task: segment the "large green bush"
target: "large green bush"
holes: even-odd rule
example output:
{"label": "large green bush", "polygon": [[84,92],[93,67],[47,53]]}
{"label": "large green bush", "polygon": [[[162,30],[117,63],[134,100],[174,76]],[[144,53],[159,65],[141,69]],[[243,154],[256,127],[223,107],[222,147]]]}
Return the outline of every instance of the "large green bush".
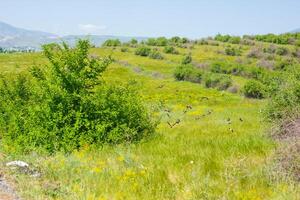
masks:
{"label": "large green bush", "polygon": [[151,48],[146,47],[142,46],[142,47],[137,48],[135,52],[135,55],[144,56],[145,57],[149,56],[151,52]]}
{"label": "large green bush", "polygon": [[252,98],[256,98],[260,99],[265,97],[266,91],[265,86],[261,83],[259,81],[251,80],[245,84],[243,88],[243,92],[246,97]]}
{"label": "large green bush", "polygon": [[113,86],[110,84],[105,84],[101,78],[102,74],[110,63],[110,58],[99,58],[89,56],[89,50],[90,46],[88,41],[82,40],[77,43],[76,48],[71,48],[65,44],[61,45],[56,44],[52,44],[44,46],[44,53],[50,64],[42,68],[38,67],[31,68],[31,75],[20,75],[10,80],[6,77],[1,77],[0,92],[0,131],[4,149],[24,152],[33,151],[41,151],[52,152],[61,150],[68,152],[79,148],[84,145],[98,145],[106,143],[113,144],[138,141],[153,132],[154,126],[148,114],[147,110],[141,101],[137,93],[129,86]]}
{"label": "large green bush", "polygon": [[210,88],[215,88],[219,90],[225,90],[231,86],[232,84],[232,80],[230,76],[222,74],[206,73],[203,77],[203,82],[205,87]]}
{"label": "large green bush", "polygon": [[298,114],[299,116],[300,106],[300,86],[299,82],[298,82],[290,84],[286,84],[285,86],[281,87],[280,91],[275,94],[269,101],[267,106],[265,110],[266,115],[269,120],[276,120],[283,121],[288,119],[291,118],[297,117]]}
{"label": "large green bush", "polygon": [[192,58],[191,54],[187,54],[189,55],[185,55],[182,60],[181,63],[182,64],[184,65],[192,63]]}
{"label": "large green bush", "polygon": [[160,52],[156,49],[153,49],[149,55],[150,58],[155,59],[163,59],[163,57]]}
{"label": "large green bush", "polygon": [[164,53],[171,54],[178,54],[179,53],[176,49],[175,47],[171,46],[166,46],[164,49]]}
{"label": "large green bush", "polygon": [[194,68],[194,66],[190,65],[181,65],[176,67],[174,74],[175,79],[181,81],[189,81],[191,82],[200,83],[202,78],[202,73],[201,71]]}
{"label": "large green bush", "polygon": [[114,47],[121,46],[121,41],[118,39],[108,39],[110,40],[106,40],[103,44],[102,46],[110,47]]}

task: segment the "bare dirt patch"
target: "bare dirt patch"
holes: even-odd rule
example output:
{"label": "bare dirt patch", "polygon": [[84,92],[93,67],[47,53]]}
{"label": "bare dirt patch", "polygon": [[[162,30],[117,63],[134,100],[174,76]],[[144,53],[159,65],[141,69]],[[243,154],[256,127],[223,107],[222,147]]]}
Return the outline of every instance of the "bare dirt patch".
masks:
{"label": "bare dirt patch", "polygon": [[297,119],[287,123],[284,123],[281,127],[280,132],[274,135],[275,139],[282,141],[288,141],[292,142],[294,140],[300,140],[300,118],[298,119]]}
{"label": "bare dirt patch", "polygon": [[300,183],[300,118],[296,119],[287,123],[285,123],[280,127],[280,131],[273,135],[275,139],[281,143],[281,146],[278,151],[278,162],[280,170],[281,171],[282,171],[286,174],[293,177],[291,178]]}
{"label": "bare dirt patch", "polygon": [[0,181],[0,200],[20,200],[17,196],[14,190],[7,182],[3,177],[1,174]]}

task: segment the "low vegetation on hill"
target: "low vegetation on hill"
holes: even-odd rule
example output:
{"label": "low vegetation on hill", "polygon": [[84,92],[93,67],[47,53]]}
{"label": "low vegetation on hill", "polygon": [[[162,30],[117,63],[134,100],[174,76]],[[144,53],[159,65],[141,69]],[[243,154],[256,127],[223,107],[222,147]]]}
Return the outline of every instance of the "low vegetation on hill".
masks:
{"label": "low vegetation on hill", "polygon": [[[298,143],[300,136],[294,135],[288,140],[282,140],[290,137],[281,134],[297,128],[300,106],[300,61],[299,34],[268,35],[240,37],[220,34],[215,37],[198,40],[177,37],[169,38],[161,37],[139,42],[134,39],[125,43],[115,40],[108,40],[99,48],[92,48],[87,41],[80,41],[72,48],[65,44],[53,44],[44,46],[44,53],[0,54],[1,81],[0,86],[0,126],[2,162],[14,159],[27,161],[30,167],[26,172],[3,169],[16,183],[17,192],[25,199],[296,199],[300,196]],[[40,176],[32,178],[32,172],[38,172]]]}

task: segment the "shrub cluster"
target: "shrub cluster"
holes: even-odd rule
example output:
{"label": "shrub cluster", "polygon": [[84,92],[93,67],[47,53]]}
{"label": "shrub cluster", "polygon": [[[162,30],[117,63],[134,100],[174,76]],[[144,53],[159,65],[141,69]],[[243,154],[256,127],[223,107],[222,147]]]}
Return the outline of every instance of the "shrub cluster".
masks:
{"label": "shrub cluster", "polygon": [[298,81],[291,83],[289,83],[280,88],[280,91],[278,92],[270,99],[268,104],[265,110],[265,113],[268,119],[273,121],[274,120],[278,120],[280,121],[285,120],[296,117],[299,113],[300,109],[300,85]]}
{"label": "shrub cluster", "polygon": [[144,46],[140,46],[142,47],[138,47],[135,52],[135,55],[137,55],[145,57],[149,57],[153,59],[163,59],[163,57],[160,52],[156,49],[152,49],[148,47]]}
{"label": "shrub cluster", "polygon": [[191,54],[187,54],[189,55],[185,55],[182,60],[181,63],[184,65],[192,63],[192,58]]}
{"label": "shrub cluster", "polygon": [[229,47],[231,46],[225,48],[225,54],[231,56],[240,56],[241,54],[241,49],[240,49],[233,47]]}
{"label": "shrub cluster", "polygon": [[204,85],[208,88],[217,88],[219,90],[225,90],[231,86],[232,84],[232,78],[231,80],[230,76],[221,74],[207,73],[203,76],[203,81]]}
{"label": "shrub cluster", "polygon": [[169,54],[178,54],[179,53],[176,49],[175,47],[171,46],[166,46],[164,49],[164,53]]}
{"label": "shrub cluster", "polygon": [[90,46],[88,41],[79,40],[75,48],[71,48],[65,44],[61,45],[55,44],[50,44],[43,47],[45,56],[48,58],[50,64],[43,67],[33,67],[28,75],[19,74],[16,78],[10,79],[6,77],[2,77],[0,83],[0,130],[3,147],[7,150],[24,152],[35,151],[53,152],[58,151],[69,152],[78,149],[84,145],[100,145],[105,143],[114,144],[139,141],[154,131],[154,126],[146,108],[141,101],[137,93],[129,86],[114,86],[106,84],[100,77],[112,60],[108,58],[98,58],[89,56],[89,50]]}
{"label": "shrub cluster", "polygon": [[188,81],[196,83],[201,83],[201,80],[203,72],[193,67],[195,66],[189,65],[179,65],[181,66],[176,67],[174,74],[175,79],[181,81]]}
{"label": "shrub cluster", "polygon": [[163,57],[160,52],[156,49],[154,49],[150,52],[149,56],[150,58],[155,59],[163,59]]}
{"label": "shrub cluster", "polygon": [[218,74],[207,72],[201,71],[203,70],[198,69],[191,65],[181,65],[176,68],[176,69],[174,73],[174,78],[175,76],[176,80],[183,81],[188,81],[196,83],[203,83],[204,86],[208,88],[215,88],[219,90],[225,90],[231,86],[232,84],[232,80],[229,75]]}
{"label": "shrub cluster", "polygon": [[261,82],[253,80],[249,80],[244,86],[243,88],[243,92],[246,97],[251,98],[256,98],[260,99],[265,97],[266,91],[265,87]]}
{"label": "shrub cluster", "polygon": [[110,40],[106,40],[103,44],[102,46],[107,47],[114,47],[121,46],[121,41],[118,39],[108,39]]}
{"label": "shrub cluster", "polygon": [[153,46],[161,46],[159,47],[168,46],[178,46],[182,47],[182,45],[187,43],[190,42],[187,38],[183,38],[176,36],[169,39],[165,38],[166,37],[150,38],[146,41],[145,42],[146,45]]}
{"label": "shrub cluster", "polygon": [[226,42],[234,44],[240,44],[241,40],[242,39],[238,36],[234,36],[226,35],[217,34],[214,39],[217,41],[224,42]]}
{"label": "shrub cluster", "polygon": [[285,34],[276,35],[274,34],[259,35],[251,36],[246,36],[250,39],[265,42],[280,44],[292,44],[297,45],[300,39],[300,33],[287,33]]}

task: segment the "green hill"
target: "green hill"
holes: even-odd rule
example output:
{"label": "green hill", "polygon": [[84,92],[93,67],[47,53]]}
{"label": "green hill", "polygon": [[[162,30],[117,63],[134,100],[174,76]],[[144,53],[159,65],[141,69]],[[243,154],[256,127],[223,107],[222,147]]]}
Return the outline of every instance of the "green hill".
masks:
{"label": "green hill", "polygon": [[[252,38],[224,38],[219,36],[216,40],[208,39],[191,41],[181,38],[173,38],[168,40],[164,38],[151,39],[145,44],[128,43],[113,47],[92,48],[90,52],[90,56],[111,56],[114,60],[102,77],[104,81],[112,85],[131,85],[137,89],[142,99],[151,110],[154,118],[159,121],[155,134],[141,142],[132,144],[105,145],[101,147],[85,146],[69,154],[58,152],[52,155],[31,153],[27,154],[7,154],[1,157],[2,163],[14,159],[23,160],[29,163],[33,170],[38,170],[42,175],[37,179],[29,174],[3,168],[15,182],[18,193],[25,199],[187,199],[298,199],[300,190],[294,171],[281,165],[281,155],[278,150],[284,145],[270,136],[270,130],[274,124],[266,119],[266,106],[270,100],[279,94],[283,86],[300,79],[295,78],[299,69],[300,50],[294,45],[281,45],[257,41]],[[0,69],[3,77],[13,77],[17,74],[27,72],[32,65],[43,66],[49,63],[41,53],[15,53],[13,54],[0,54]],[[293,104],[294,112],[298,108]],[[297,162],[292,165],[297,169]],[[174,49],[165,47],[171,45]],[[262,96],[254,96],[261,93]],[[14,147],[8,147],[13,151]]]}

